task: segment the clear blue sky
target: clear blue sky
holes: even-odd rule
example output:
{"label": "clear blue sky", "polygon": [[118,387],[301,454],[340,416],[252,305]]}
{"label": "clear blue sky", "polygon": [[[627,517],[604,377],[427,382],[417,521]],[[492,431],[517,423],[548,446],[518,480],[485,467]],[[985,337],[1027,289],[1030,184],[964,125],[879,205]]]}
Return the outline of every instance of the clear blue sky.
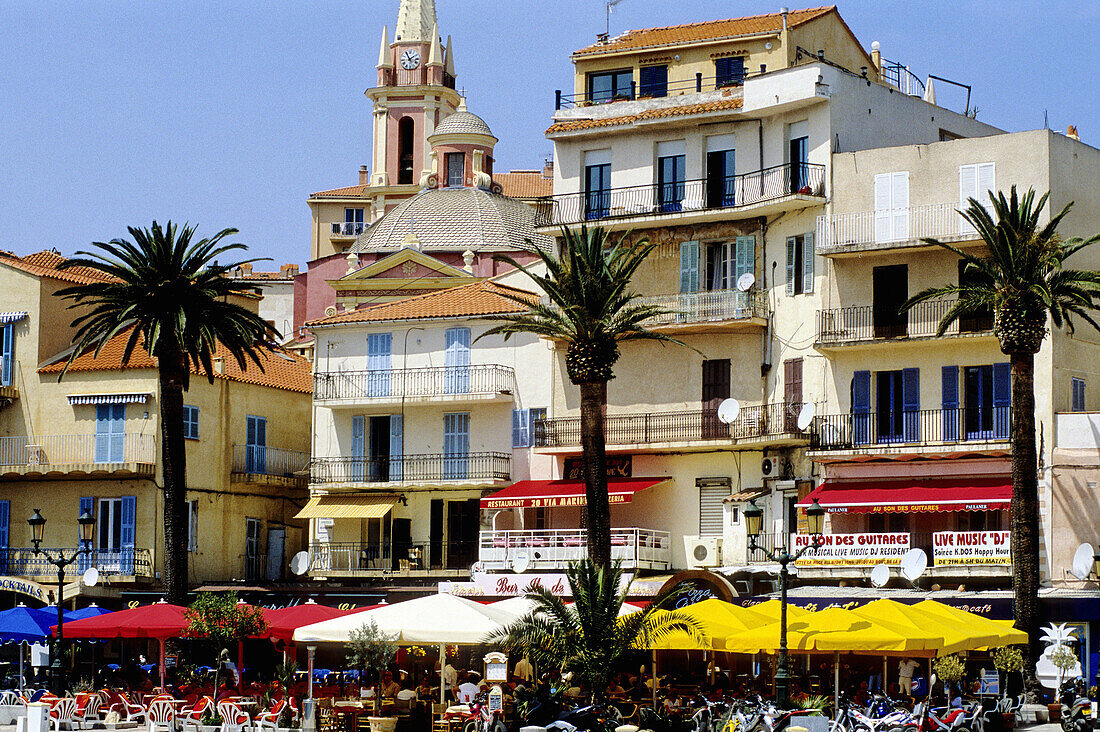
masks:
{"label": "clear blue sky", "polygon": [[[203,234],[234,225],[254,255],[301,263],[308,256],[309,192],[355,183],[358,165],[369,162],[370,112],[362,91],[373,84],[381,25],[394,26],[399,0],[180,2],[3,0],[0,11],[0,248],[25,253],[54,246],[67,255],[93,241],[126,235],[126,227],[170,218],[198,223]],[[922,2],[839,0],[840,12],[865,46],[878,39],[885,57],[909,64],[920,78],[930,73],[971,84],[980,119],[1011,131],[1042,127],[1044,108],[1054,130],[1076,124],[1085,143],[1100,145],[1100,84],[1093,59],[1100,35],[1100,2],[959,0]],[[459,87],[467,89],[470,109],[484,117],[499,138],[497,170],[538,167],[553,148],[542,134],[552,114],[554,89],[571,85],[570,52],[593,41],[605,24],[603,0],[436,0],[441,34],[453,36]],[[701,0],[622,0],[610,18],[612,31],[777,11],[784,1],[792,8],[806,7],[790,0],[725,2]],[[962,107],[944,86],[936,85],[940,104]]]}

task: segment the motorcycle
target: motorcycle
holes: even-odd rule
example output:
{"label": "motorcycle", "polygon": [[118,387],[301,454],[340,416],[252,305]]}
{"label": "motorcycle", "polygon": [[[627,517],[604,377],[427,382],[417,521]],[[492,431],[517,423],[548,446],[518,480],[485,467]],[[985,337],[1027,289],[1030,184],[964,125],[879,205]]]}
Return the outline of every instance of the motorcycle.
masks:
{"label": "motorcycle", "polygon": [[1091,702],[1088,697],[1086,683],[1083,678],[1078,677],[1063,683],[1059,691],[1059,699],[1061,706],[1061,726],[1064,732],[1087,732],[1092,728]]}
{"label": "motorcycle", "polygon": [[508,732],[507,726],[503,720],[503,709],[490,710],[488,690],[477,695],[469,705],[469,711],[470,717],[463,727],[463,732]]}

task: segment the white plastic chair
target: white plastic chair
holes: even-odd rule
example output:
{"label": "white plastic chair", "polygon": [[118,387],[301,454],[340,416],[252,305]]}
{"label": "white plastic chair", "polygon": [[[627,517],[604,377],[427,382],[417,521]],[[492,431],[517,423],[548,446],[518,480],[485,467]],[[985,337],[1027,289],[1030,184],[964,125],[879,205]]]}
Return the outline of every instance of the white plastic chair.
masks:
{"label": "white plastic chair", "polygon": [[60,731],[63,725],[67,725],[70,730],[75,729],[73,717],[76,710],[76,700],[70,697],[60,698],[50,711],[49,718],[53,729]]}
{"label": "white plastic chair", "polygon": [[252,727],[251,720],[248,714],[241,709],[236,703],[228,701],[223,701],[218,703],[217,707],[219,715],[223,719],[221,732],[243,732],[245,729],[251,731]]}
{"label": "white plastic chair", "polygon": [[89,696],[82,710],[73,713],[72,718],[75,726],[86,729],[91,729],[94,725],[100,721],[100,716],[99,711],[102,701],[98,693]]}
{"label": "white plastic chair", "polygon": [[156,699],[149,705],[147,717],[149,732],[175,732],[176,710],[173,702],[166,699]]}

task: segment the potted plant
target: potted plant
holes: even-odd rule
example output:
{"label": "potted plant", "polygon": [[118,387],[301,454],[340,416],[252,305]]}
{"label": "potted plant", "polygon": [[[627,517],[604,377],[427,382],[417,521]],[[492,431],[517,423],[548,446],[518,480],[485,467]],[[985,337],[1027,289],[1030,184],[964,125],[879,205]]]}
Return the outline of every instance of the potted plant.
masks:
{"label": "potted plant", "polygon": [[369,624],[365,624],[349,633],[349,641],[346,645],[349,662],[358,668],[364,677],[371,673],[378,681],[373,700],[373,704],[375,716],[369,717],[372,732],[392,732],[396,726],[397,717],[381,717],[381,684],[384,671],[395,659],[397,651],[397,637],[385,634],[372,619]]}
{"label": "potted plant", "polygon": [[933,669],[937,677],[943,681],[945,693],[948,699],[948,704],[950,704],[950,684],[958,682],[962,680],[965,674],[965,665],[960,657],[954,654],[943,656],[939,656],[933,660]]}
{"label": "potted plant", "polygon": [[[991,655],[994,666],[998,670],[1001,687],[1001,694],[1003,698],[1008,698],[1008,682],[1009,674],[1023,671],[1023,655],[1019,647],[1009,646],[1003,646],[992,649]],[[1004,712],[1002,715],[1005,728],[1010,729],[1014,728],[1016,721],[1016,712]]]}
{"label": "potted plant", "polygon": [[1054,701],[1047,705],[1050,722],[1060,721],[1062,708],[1057,696],[1061,689],[1066,673],[1071,672],[1078,664],[1077,656],[1067,644],[1058,644],[1050,655],[1050,661],[1059,671],[1058,685]]}

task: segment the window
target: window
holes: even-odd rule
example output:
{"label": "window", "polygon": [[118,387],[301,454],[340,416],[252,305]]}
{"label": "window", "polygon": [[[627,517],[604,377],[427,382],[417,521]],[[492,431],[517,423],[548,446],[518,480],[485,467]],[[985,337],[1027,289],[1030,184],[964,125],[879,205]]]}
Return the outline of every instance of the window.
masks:
{"label": "window", "polygon": [[[959,210],[966,210],[969,206],[969,199],[974,198],[988,208],[989,204],[989,193],[995,190],[995,163],[984,163],[959,166]],[[974,228],[960,216],[960,233],[967,234],[975,232]]]}
{"label": "window", "polygon": [[391,377],[392,333],[370,333],[367,339],[367,397],[381,397],[390,395]]}
{"label": "window", "polygon": [[639,71],[640,79],[640,96],[657,97],[663,97],[667,96],[667,85],[668,69],[667,65],[660,65],[656,66],[648,66],[640,67]]}
{"label": "window", "polygon": [[684,151],[685,145],[683,141],[672,141],[657,144],[658,181],[658,203],[660,212],[677,212],[681,210],[683,203],[685,191],[685,163],[686,157]]}
{"label": "window", "polygon": [[198,525],[198,500],[186,500],[187,507],[188,523],[188,552],[197,553]]}
{"label": "window", "polygon": [[546,418],[546,408],[534,408],[530,409],[518,409],[512,411],[512,448],[523,448],[530,447],[534,444],[535,422]]}
{"label": "window", "polygon": [[712,478],[710,479],[697,479],[696,483],[699,491],[699,525],[698,532],[700,536],[721,536],[723,532],[723,500],[731,495],[731,483],[729,478]]}
{"label": "window", "polygon": [[99,404],[96,408],[95,462],[103,464],[124,462],[125,444],[125,404]]}
{"label": "window", "polygon": [[802,407],[803,397],[803,358],[784,360],[784,398],[785,408],[784,412],[785,430],[790,433],[796,433],[800,431],[797,426],[798,416]]}
{"label": "window", "polygon": [[610,211],[610,199],[611,165],[609,150],[586,151],[584,172],[585,180],[585,218],[589,220],[606,217]]}
{"label": "window", "polygon": [[444,479],[462,479],[468,476],[470,415],[465,413],[444,414]]}
{"label": "window", "polygon": [[712,291],[736,289],[738,278],[747,273],[753,274],[755,269],[755,236],[742,236],[731,242],[715,242],[707,245],[706,271],[705,289]]}
{"label": "window", "polygon": [[[364,208],[345,208],[343,225],[338,233],[350,236],[356,236],[362,233],[364,229]],[[334,226],[334,229],[338,227]]]}
{"label": "window", "polygon": [[788,161],[790,165],[789,172],[789,192],[793,194],[800,193],[809,195],[813,192],[809,189],[808,150],[808,123],[804,121],[792,124],[789,128]]}
{"label": "window", "polygon": [[964,367],[963,372],[964,422],[965,438],[969,440],[980,439],[1006,439],[1008,435],[1009,409],[1011,396],[1009,363]]}
{"label": "window", "polygon": [[900,370],[876,372],[876,388],[875,433],[876,441],[880,443],[917,441],[919,434],[919,369],[908,368]]}
{"label": "window", "polygon": [[909,532],[908,515],[903,513],[892,513],[888,514],[868,514],[867,529],[868,533],[905,533]]}
{"label": "window", "polygon": [[745,78],[744,63],[744,57],[736,56],[715,59],[715,67],[716,87],[722,87],[742,84]]}
{"label": "window", "polygon": [[184,405],[183,410],[183,417],[184,435],[185,439],[199,440],[199,407],[188,405]]}
{"label": "window", "polygon": [[600,104],[619,99],[632,99],[633,73],[632,68],[605,72],[592,73],[588,74],[588,100],[593,103]]}
{"label": "window", "polygon": [[1071,412],[1082,412],[1086,411],[1085,393],[1085,380],[1077,377],[1071,377]]}
{"label": "window", "polygon": [[701,382],[701,402],[703,410],[702,423],[702,439],[719,439],[729,436],[729,426],[718,419],[718,409],[722,402],[731,396],[731,361],[727,358],[702,361]]}
{"label": "window", "polygon": [[470,361],[471,333],[469,328],[464,327],[450,328],[445,331],[445,393],[450,394],[464,394],[470,392]]}
{"label": "window", "polygon": [[[959,331],[964,333],[971,332],[980,332],[992,330],[993,314],[991,306],[978,311],[973,311],[959,318]],[[959,260],[958,266],[960,287],[979,286],[986,284],[988,280],[987,275],[973,268],[968,268],[966,260]]]}
{"label": "window", "polygon": [[11,386],[13,382],[14,331],[14,323],[8,323],[2,326],[2,347],[0,347],[0,386]]}
{"label": "window", "polygon": [[245,569],[246,579],[253,581],[260,579],[262,574],[261,529],[261,520],[254,518],[246,518],[245,557]]}
{"label": "window", "polygon": [[398,124],[398,151],[399,155],[398,184],[412,184],[414,176],[414,153],[415,125],[413,119],[409,117],[403,117]]}
{"label": "window", "polygon": [[731,206],[736,204],[735,152],[733,134],[707,137],[706,170],[706,207],[711,208]]}
{"label": "window", "polygon": [[909,180],[907,171],[879,174],[874,177],[875,226],[874,231],[875,242],[880,243],[907,240],[909,236]]}
{"label": "window", "polygon": [[908,315],[900,313],[900,309],[908,297],[908,273],[907,264],[876,267],[872,269],[872,317],[874,338],[895,338],[907,336]]}
{"label": "window", "polygon": [[791,296],[813,292],[814,282],[814,233],[807,233],[800,236],[788,237],[786,241],[786,265],[787,281],[786,288],[787,294]]}
{"label": "window", "polygon": [[245,472],[249,474],[266,474],[266,418],[248,415],[246,419],[246,467]]}
{"label": "window", "polygon": [[1001,511],[963,511],[957,513],[957,530],[961,532],[996,531],[1001,531]]}
{"label": "window", "polygon": [[445,158],[447,187],[462,187],[464,184],[464,154],[460,152],[447,152]]}

